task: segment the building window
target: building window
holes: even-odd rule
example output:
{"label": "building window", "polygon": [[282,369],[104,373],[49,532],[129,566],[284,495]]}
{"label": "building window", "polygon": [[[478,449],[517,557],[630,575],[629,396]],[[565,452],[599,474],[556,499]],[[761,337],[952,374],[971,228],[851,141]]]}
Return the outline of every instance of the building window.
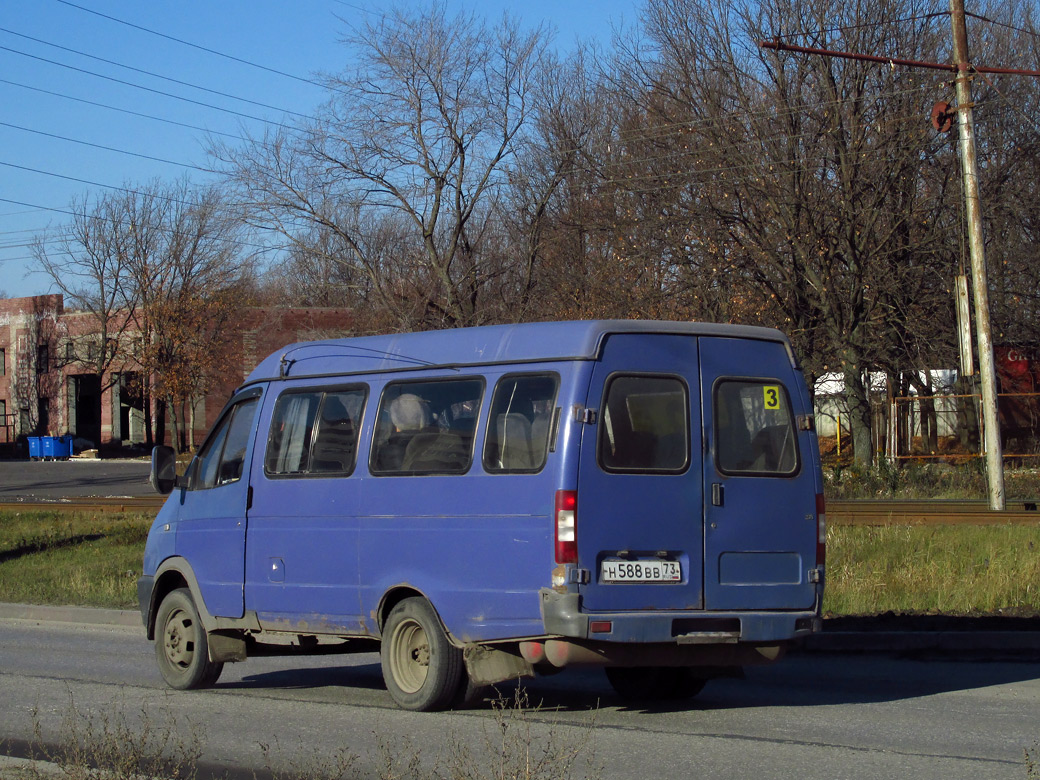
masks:
{"label": "building window", "polygon": [[50,426],[49,413],[50,402],[48,398],[42,396],[38,399],[37,430],[42,434],[48,434]]}
{"label": "building window", "polygon": [[6,352],[5,348],[0,347],[0,376],[6,375]]}
{"label": "building window", "polygon": [[49,348],[47,344],[40,344],[37,348],[37,373],[44,373],[50,370],[49,352]]}

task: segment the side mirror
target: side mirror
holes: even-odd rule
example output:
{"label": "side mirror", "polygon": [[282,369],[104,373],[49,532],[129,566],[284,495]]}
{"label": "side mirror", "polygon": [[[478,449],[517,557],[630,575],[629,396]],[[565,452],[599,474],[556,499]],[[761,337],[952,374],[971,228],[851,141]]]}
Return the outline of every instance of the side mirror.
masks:
{"label": "side mirror", "polygon": [[170,494],[177,483],[175,451],[170,446],[160,445],[153,448],[149,481],[153,489],[162,495]]}

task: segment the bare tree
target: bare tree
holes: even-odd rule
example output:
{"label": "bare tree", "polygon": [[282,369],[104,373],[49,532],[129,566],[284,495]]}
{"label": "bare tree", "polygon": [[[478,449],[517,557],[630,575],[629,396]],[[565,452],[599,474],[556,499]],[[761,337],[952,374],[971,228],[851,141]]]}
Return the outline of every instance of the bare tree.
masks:
{"label": "bare tree", "polygon": [[[367,300],[387,312],[397,327],[418,328],[477,324],[494,316],[483,298],[488,284],[498,271],[484,267],[482,252],[495,205],[526,140],[534,86],[544,54],[546,36],[541,30],[526,34],[509,18],[492,27],[465,13],[449,17],[441,3],[420,11],[393,10],[346,37],[358,61],[356,71],[326,78],[331,98],[314,123],[252,140],[244,149],[215,145],[214,154],[226,162],[244,200],[251,203],[254,223],[275,230],[310,257],[349,265],[349,279],[366,278]],[[394,239],[393,258],[384,256],[388,235]]]}
{"label": "bare tree", "polygon": [[157,184],[140,191],[127,190],[101,195],[95,199],[85,196],[73,202],[70,208],[74,215],[70,224],[58,231],[56,239],[46,234],[34,238],[32,252],[37,267],[49,276],[54,287],[63,294],[66,306],[86,312],[90,322],[85,335],[71,337],[64,351],[54,357],[60,363],[81,365],[98,377],[103,390],[120,380],[116,369],[128,359],[126,333],[136,328],[135,315],[139,301],[139,291],[130,272],[135,263],[155,252],[160,240],[159,226],[167,204],[155,195]]}
{"label": "bare tree", "polygon": [[246,292],[251,289],[252,257],[243,251],[242,233],[243,221],[216,187],[199,188],[184,179],[155,193],[167,206],[161,223],[152,226],[161,236],[152,254],[137,254],[129,269],[139,302],[137,319],[141,336],[137,359],[155,383],[149,386],[159,400],[158,439],[163,439],[166,408],[172,411],[174,448],[191,448],[195,403],[206,393],[209,378],[224,368],[228,345],[224,326],[243,307],[252,303]]}
{"label": "bare tree", "polygon": [[915,320],[949,311],[941,265],[949,260],[937,214],[949,206],[947,145],[926,128],[930,97],[941,78],[868,63],[762,50],[756,43],[783,35],[805,45],[921,59],[937,59],[940,25],[916,0],[864,0],[851,4],[820,0],[770,0],[719,6],[684,0],[650,0],[644,12],[645,37],[626,49],[612,78],[631,108],[620,140],[628,153],[613,166],[612,185],[621,187],[634,217],[623,232],[633,244],[651,249],[646,266],[690,305],[713,316],[776,325],[792,335],[811,377],[827,371],[843,374],[857,460],[868,463],[872,457],[871,414],[866,375],[890,365]]}

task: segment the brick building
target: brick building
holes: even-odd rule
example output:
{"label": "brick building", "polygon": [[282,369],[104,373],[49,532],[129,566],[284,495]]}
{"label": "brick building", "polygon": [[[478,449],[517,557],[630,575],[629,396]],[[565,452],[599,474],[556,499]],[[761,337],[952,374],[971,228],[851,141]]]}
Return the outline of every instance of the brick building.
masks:
{"label": "brick building", "polygon": [[[146,421],[151,421],[153,439],[157,439],[155,401],[146,414],[146,394],[140,389],[148,384],[139,366],[129,360],[116,362],[99,377],[93,366],[97,351],[103,349],[96,319],[86,312],[65,310],[62,295],[46,295],[0,300],[0,446],[10,450],[22,436],[71,434],[101,449],[112,449],[146,442]],[[217,364],[223,366],[219,376],[209,377],[207,394],[194,402],[194,442],[199,444],[232,391],[262,358],[284,345],[295,341],[351,335],[352,316],[340,309],[263,307],[242,309],[233,333],[224,333],[225,350]],[[133,328],[128,328],[122,338],[134,339]],[[168,442],[172,433],[167,425],[163,439]]]}

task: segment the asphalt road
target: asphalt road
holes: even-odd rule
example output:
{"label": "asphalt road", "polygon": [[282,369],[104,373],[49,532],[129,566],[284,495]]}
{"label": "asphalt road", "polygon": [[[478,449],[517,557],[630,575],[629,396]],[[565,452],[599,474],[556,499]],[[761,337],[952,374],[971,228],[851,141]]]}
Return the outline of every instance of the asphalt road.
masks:
{"label": "asphalt road", "polygon": [[156,495],[147,482],[151,463],[146,460],[73,460],[66,461],[0,460],[0,501],[33,500],[53,500],[76,497],[131,497]]}
{"label": "asphalt road", "polygon": [[[714,680],[699,697],[676,707],[627,706],[614,695],[599,671],[567,672],[527,683],[529,701],[541,705],[522,720],[507,720],[507,733],[540,747],[552,736],[564,747],[583,747],[576,776],[584,776],[586,756],[594,763],[589,776],[608,778],[659,776],[671,778],[895,778],[1027,778],[1024,750],[1040,753],[1040,663],[980,662],[814,654],[790,657],[774,667],[748,670],[747,680]],[[0,626],[0,737],[15,746],[31,738],[34,717],[47,740],[56,740],[71,711],[81,725],[91,716],[94,724],[144,718],[187,739],[193,732],[202,739],[204,764],[221,767],[295,769],[341,750],[357,754],[362,776],[377,777],[387,758],[404,763],[416,752],[425,766],[445,771],[454,762],[450,746],[463,742],[478,762],[488,763],[487,741],[497,744],[501,731],[489,706],[447,713],[409,713],[395,709],[383,687],[376,655],[258,659],[227,666],[215,690],[178,693],[164,688],[154,664],[152,649],[139,628],[1,619]],[[265,760],[260,744],[270,747]]]}

